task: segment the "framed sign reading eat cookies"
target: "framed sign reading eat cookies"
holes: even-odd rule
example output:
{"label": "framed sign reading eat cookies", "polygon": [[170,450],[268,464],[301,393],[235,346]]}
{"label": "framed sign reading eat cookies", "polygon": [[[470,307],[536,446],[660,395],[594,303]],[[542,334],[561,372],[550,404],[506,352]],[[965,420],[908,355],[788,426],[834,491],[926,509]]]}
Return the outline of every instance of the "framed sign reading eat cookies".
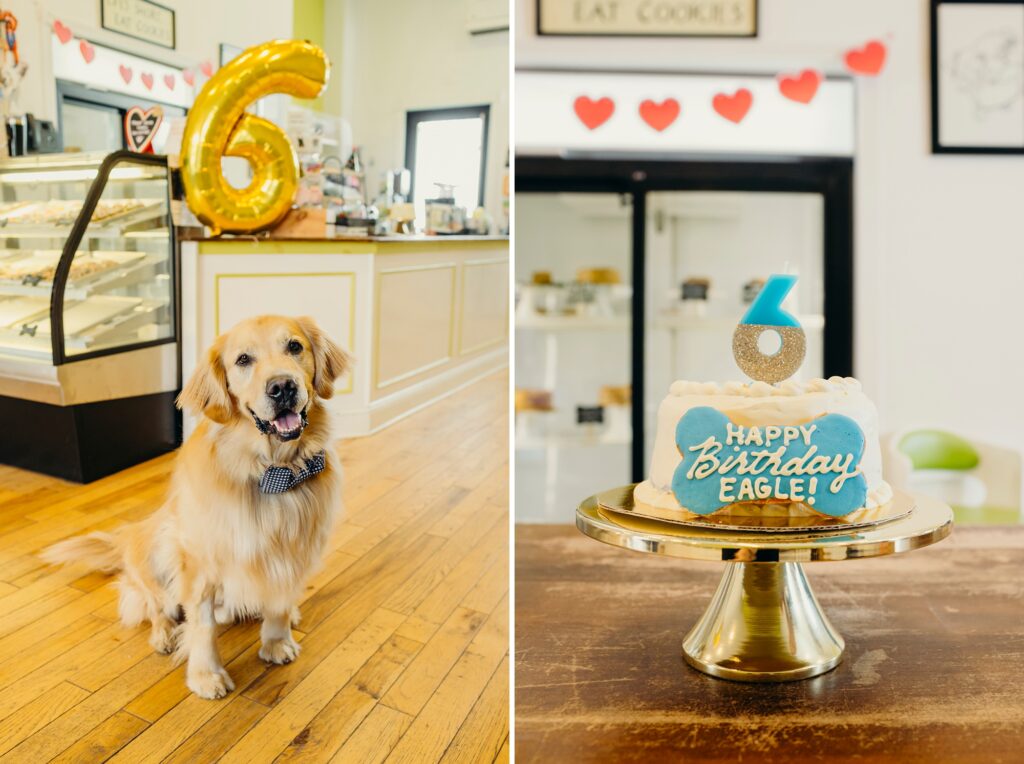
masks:
{"label": "framed sign reading eat cookies", "polygon": [[586,36],[741,37],[757,37],[758,0],[536,0],[537,33],[541,35]]}

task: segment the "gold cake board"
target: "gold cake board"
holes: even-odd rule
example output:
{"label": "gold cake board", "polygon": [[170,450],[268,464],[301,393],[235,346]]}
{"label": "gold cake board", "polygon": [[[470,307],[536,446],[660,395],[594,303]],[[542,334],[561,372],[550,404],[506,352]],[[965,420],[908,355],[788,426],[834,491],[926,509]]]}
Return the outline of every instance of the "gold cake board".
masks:
{"label": "gold cake board", "polygon": [[730,562],[709,607],[683,640],[683,657],[692,667],[717,678],[751,682],[776,682],[806,679],[827,672],[839,664],[845,645],[819,606],[802,568],[802,563],[876,557],[905,552],[933,544],[950,535],[953,523],[952,509],[936,499],[896,492],[892,503],[911,507],[904,514],[857,528],[788,531],[740,530],[712,525],[679,524],[637,516],[632,508],[633,484],[592,495],[577,508],[576,525],[581,532],[601,542],[641,552],[686,559]]}
{"label": "gold cake board", "polygon": [[598,502],[602,509],[636,518],[644,518],[698,528],[714,527],[723,530],[750,531],[783,533],[806,532],[834,532],[865,528],[910,515],[914,508],[914,499],[906,494],[895,492],[893,498],[883,506],[870,510],[855,511],[854,516],[868,514],[867,518],[850,520],[819,514],[796,516],[748,516],[724,514],[720,512],[702,516],[676,509],[668,509],[635,502],[632,496],[624,497],[621,493],[622,489],[615,489],[598,494]]}

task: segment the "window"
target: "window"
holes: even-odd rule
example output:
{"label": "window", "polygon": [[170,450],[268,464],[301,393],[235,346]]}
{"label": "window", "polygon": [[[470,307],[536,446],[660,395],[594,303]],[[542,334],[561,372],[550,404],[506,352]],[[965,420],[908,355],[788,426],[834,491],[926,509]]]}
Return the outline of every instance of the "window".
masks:
{"label": "window", "polygon": [[425,220],[425,199],[438,197],[438,183],[454,186],[455,204],[470,211],[483,204],[489,113],[489,105],[407,112],[406,147],[406,166],[411,170],[412,196],[418,220]]}

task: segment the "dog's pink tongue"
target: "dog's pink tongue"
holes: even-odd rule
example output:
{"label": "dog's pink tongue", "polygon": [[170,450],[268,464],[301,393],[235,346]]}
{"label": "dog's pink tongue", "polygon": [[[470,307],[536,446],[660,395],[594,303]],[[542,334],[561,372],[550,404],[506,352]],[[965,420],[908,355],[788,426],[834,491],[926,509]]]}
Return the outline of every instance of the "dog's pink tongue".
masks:
{"label": "dog's pink tongue", "polygon": [[275,419],[275,423],[280,431],[290,431],[296,429],[300,423],[300,418],[298,414],[294,412],[288,411],[281,414]]}

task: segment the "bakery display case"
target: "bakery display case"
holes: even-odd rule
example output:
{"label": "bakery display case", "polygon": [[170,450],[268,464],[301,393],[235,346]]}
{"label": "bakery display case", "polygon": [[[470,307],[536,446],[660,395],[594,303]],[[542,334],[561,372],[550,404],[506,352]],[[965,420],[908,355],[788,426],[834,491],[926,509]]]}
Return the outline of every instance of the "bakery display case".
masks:
{"label": "bakery display case", "polygon": [[177,345],[177,278],[175,230],[171,218],[171,173],[164,157],[121,151],[110,154],[69,154],[19,158],[0,162],[0,412],[10,420],[34,422],[20,439],[6,439],[0,449],[0,461],[85,482],[174,447],[179,429],[172,399],[180,384]]}

